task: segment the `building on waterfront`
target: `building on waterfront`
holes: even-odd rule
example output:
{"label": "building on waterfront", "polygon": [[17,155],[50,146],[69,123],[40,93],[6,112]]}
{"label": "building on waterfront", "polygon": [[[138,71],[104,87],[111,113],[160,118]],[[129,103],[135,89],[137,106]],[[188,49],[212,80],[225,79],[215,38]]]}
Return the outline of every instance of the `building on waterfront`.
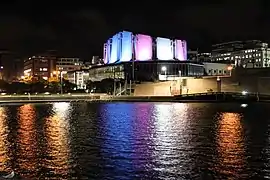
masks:
{"label": "building on waterfront", "polygon": [[187,59],[191,61],[195,61],[198,62],[198,57],[199,53],[198,50],[188,50],[187,55]]}
{"label": "building on waterfront", "polygon": [[[204,75],[204,68],[202,64],[197,64],[189,62],[182,63],[173,61],[146,61],[144,62],[134,62],[133,64],[126,62],[121,62],[121,63],[105,65],[92,67],[89,71],[90,80],[95,81],[100,81],[107,78],[118,79],[125,79],[129,81],[134,79],[135,81],[148,81],[152,82],[157,81],[171,80],[175,79],[176,81],[180,77],[199,77]],[[134,69],[132,68],[134,64]],[[133,77],[134,74],[134,78]]]}
{"label": "building on waterfront", "polygon": [[199,53],[198,56],[198,61],[201,62],[211,62],[211,53],[205,53],[207,52],[203,53]]}
{"label": "building on waterfront", "polygon": [[73,71],[70,71],[66,73],[68,81],[72,83],[77,85],[77,89],[86,89],[86,85],[88,80],[89,80],[89,71],[87,70],[77,70]]}
{"label": "building on waterfront", "polygon": [[56,70],[56,61],[57,59],[54,53],[55,52],[50,51],[43,54],[32,56],[24,60],[24,67],[23,78],[27,78],[31,77],[36,78],[41,78],[45,80],[47,80],[53,75]]}
{"label": "building on waterfront", "polygon": [[229,64],[225,62],[226,63],[218,62],[219,63],[215,62],[203,62],[205,72],[207,76],[231,76],[232,71],[234,66],[234,64]]}
{"label": "building on waterfront", "polygon": [[[14,76],[18,75],[17,74],[16,70],[18,70],[17,65],[20,65],[20,63],[17,63],[17,58],[15,53],[11,51],[7,50],[0,50],[0,79],[2,80],[9,81],[9,82],[13,80]],[[11,70],[12,68],[12,72]]]}
{"label": "building on waterfront", "polygon": [[81,58],[68,58],[60,57],[62,58],[57,58],[56,67],[57,70],[60,70],[66,72],[72,71],[79,70],[83,67],[83,62],[79,59]]}
{"label": "building on waterfront", "polygon": [[172,39],[159,37],[152,37],[148,35],[140,34],[134,34],[131,32],[125,31],[118,33],[108,40],[104,45],[103,65],[92,66],[89,70],[90,78],[92,80],[101,80],[107,78],[119,78],[127,80],[142,81],[153,81],[175,79],[179,78],[181,76],[191,76],[195,77],[204,75],[203,65],[198,63],[192,63],[188,59],[187,44],[185,40]]}
{"label": "building on waterfront", "polygon": [[230,62],[235,64],[236,67],[253,68],[261,68],[270,67],[270,50],[267,43],[262,42],[258,40],[252,40],[248,41],[237,41],[218,44],[213,45],[212,48],[211,57],[213,62],[226,61]]}
{"label": "building on waterfront", "polygon": [[98,56],[93,56],[91,61],[91,65],[93,65],[104,64],[104,60]]}

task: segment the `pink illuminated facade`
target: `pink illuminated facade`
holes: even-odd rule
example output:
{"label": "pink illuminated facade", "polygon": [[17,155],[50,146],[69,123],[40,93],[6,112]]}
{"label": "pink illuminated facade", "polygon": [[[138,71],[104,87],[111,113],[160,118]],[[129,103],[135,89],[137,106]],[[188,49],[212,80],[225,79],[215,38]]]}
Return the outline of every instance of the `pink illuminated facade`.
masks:
{"label": "pink illuminated facade", "polygon": [[139,34],[135,36],[135,60],[142,61],[152,60],[153,49],[152,42],[152,37],[147,35],[146,35]]}
{"label": "pink illuminated facade", "polygon": [[177,61],[178,60],[182,61],[187,60],[187,46],[186,41],[182,40],[175,40],[174,49],[174,57]]}

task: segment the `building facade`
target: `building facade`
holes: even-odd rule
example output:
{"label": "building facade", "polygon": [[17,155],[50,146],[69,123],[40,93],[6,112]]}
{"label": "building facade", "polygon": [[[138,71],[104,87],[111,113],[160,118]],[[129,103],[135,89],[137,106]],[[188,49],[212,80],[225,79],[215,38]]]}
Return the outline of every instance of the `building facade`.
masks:
{"label": "building facade", "polygon": [[83,62],[79,59],[81,58],[58,58],[56,64],[56,69],[59,70],[67,72],[71,71],[80,70],[83,65]]}
{"label": "building facade", "polygon": [[204,75],[204,68],[202,64],[197,64],[189,62],[169,61],[145,61],[143,62],[139,61],[134,62],[125,62],[114,64],[104,65],[100,66],[96,66],[89,69],[89,76],[90,80],[95,81],[100,81],[107,78],[118,79],[122,79],[140,81],[147,81],[151,82],[155,81],[172,80],[178,79],[180,77],[199,77]]}
{"label": "building facade", "polygon": [[201,62],[211,62],[211,53],[199,53],[198,56],[198,61]]}
{"label": "building facade", "polygon": [[71,71],[67,72],[67,77],[68,81],[72,83],[77,85],[77,89],[86,89],[86,84],[89,79],[89,74],[88,70],[74,70],[76,71]]}
{"label": "building facade", "polygon": [[43,78],[41,79],[48,80],[53,74],[53,73],[56,69],[56,56],[46,55],[41,55],[39,56],[33,56],[28,58],[24,60],[24,77]]}
{"label": "building facade", "polygon": [[237,41],[219,44],[213,45],[212,48],[211,57],[211,61],[216,62],[222,61],[226,61],[232,63],[234,63],[236,67],[253,68],[261,68],[270,67],[270,49],[268,48],[268,44],[257,40],[253,40],[249,41]]}
{"label": "building facade", "polygon": [[231,76],[231,72],[233,68],[233,64],[220,63],[210,62],[203,62],[204,66],[204,68],[206,75],[211,76]]}

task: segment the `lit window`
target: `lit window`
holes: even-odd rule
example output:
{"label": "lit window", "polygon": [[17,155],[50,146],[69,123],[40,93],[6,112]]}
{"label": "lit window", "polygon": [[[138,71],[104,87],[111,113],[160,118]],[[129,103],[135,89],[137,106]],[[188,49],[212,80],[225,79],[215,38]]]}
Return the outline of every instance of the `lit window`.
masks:
{"label": "lit window", "polygon": [[47,71],[47,68],[43,68],[43,71]]}

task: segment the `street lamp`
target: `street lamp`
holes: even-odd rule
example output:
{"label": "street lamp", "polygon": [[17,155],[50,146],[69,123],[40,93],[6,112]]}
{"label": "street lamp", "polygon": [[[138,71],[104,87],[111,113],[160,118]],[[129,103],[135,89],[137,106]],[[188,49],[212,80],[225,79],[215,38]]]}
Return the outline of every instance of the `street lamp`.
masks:
{"label": "street lamp", "polygon": [[164,70],[165,76],[165,80],[167,80],[166,72],[167,74],[166,70],[167,71],[166,65],[165,67],[164,65],[161,69],[163,72]]}
{"label": "street lamp", "polygon": [[62,78],[63,73],[62,72],[63,68],[59,68],[60,72],[60,83],[61,89],[60,90],[62,95],[63,93],[63,81],[62,80],[63,76]]}
{"label": "street lamp", "polygon": [[228,66],[227,68],[229,71],[231,77],[231,73],[233,68],[232,66]]}
{"label": "street lamp", "polygon": [[182,83],[181,74],[181,70],[179,70],[179,86],[180,90],[179,88],[179,93],[181,96],[182,92]]}

